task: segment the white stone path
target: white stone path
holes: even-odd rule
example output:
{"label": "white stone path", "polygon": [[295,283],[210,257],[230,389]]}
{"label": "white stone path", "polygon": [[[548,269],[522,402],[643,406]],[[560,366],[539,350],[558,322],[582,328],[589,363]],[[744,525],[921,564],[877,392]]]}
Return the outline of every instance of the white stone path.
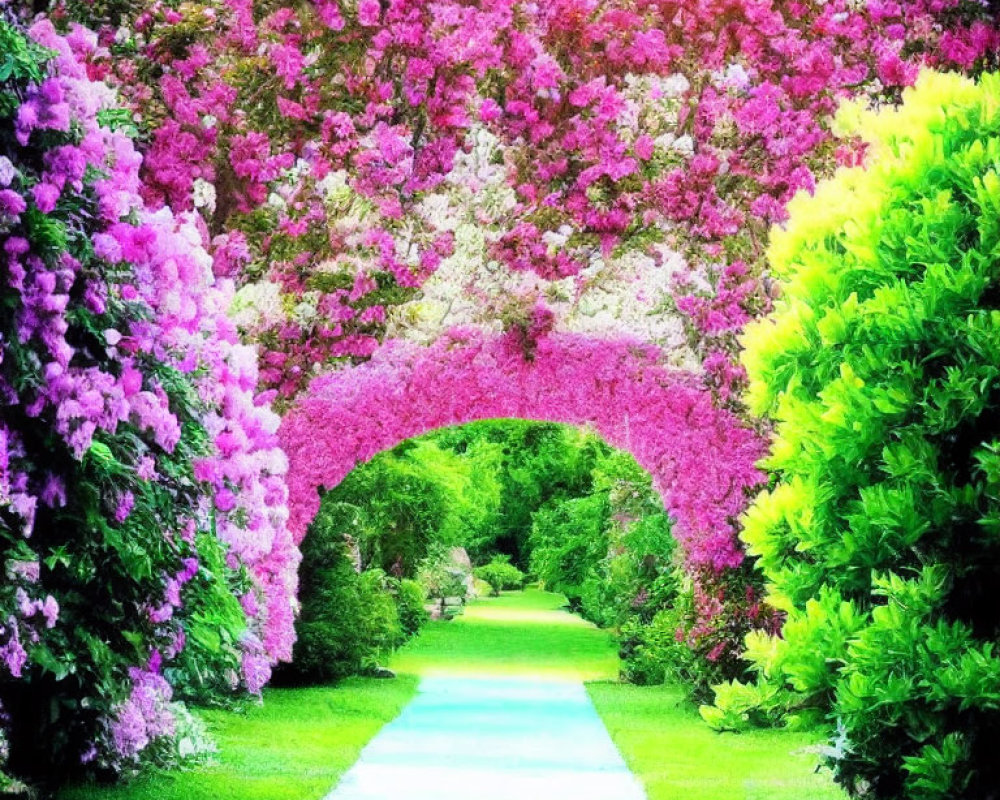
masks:
{"label": "white stone path", "polygon": [[355,764],[326,800],[647,800],[642,787],[628,769],[606,731],[581,682],[515,678],[424,677],[414,700],[370,741]]}

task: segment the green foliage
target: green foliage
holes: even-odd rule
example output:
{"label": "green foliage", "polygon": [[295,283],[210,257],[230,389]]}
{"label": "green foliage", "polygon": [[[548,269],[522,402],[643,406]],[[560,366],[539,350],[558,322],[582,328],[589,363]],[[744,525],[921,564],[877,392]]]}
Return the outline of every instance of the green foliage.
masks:
{"label": "green foliage", "polygon": [[302,544],[303,562],[300,571],[300,614],[296,627],[297,637],[291,664],[279,666],[275,679],[285,683],[326,683],[373,668],[420,626],[420,618],[420,589],[408,581],[393,581],[378,567],[358,573],[343,533],[343,504],[324,501]]}
{"label": "green foliage", "polygon": [[53,57],[54,53],[32,41],[5,21],[0,20],[0,82],[23,82],[40,83],[45,76],[45,64]]}
{"label": "green foliage", "polygon": [[399,619],[404,635],[409,636],[415,635],[429,619],[429,615],[425,607],[427,596],[424,587],[417,581],[409,579],[401,579],[396,589],[396,600]]}
{"label": "green foliage", "polygon": [[428,470],[396,451],[381,453],[369,462],[354,470],[336,487],[325,495],[323,503],[327,513],[336,516],[336,525],[342,534],[347,532],[357,544],[364,568],[374,566],[398,577],[413,577],[430,544],[448,527],[449,505],[453,495]]}
{"label": "green foliage", "polygon": [[477,504],[486,512],[474,524],[466,524],[461,542],[475,562],[485,562],[494,552],[507,553],[520,568],[528,567],[531,547],[527,542],[535,512],[553,500],[586,496],[591,491],[592,471],[598,458],[609,451],[608,447],[593,434],[562,425],[515,420],[488,420],[436,432],[430,437],[437,446],[460,455],[470,466],[472,474],[481,482],[487,471],[492,477],[488,493],[481,494],[483,486],[476,486]]}
{"label": "green foliage", "polygon": [[680,577],[674,560],[675,548],[670,521],[648,475],[628,453],[611,450],[598,459],[593,469],[590,493],[582,497],[554,500],[534,514],[530,538],[532,572],[548,587],[565,594],[570,602],[585,618],[619,633],[623,678],[639,683],[661,683],[669,676],[690,679],[678,666],[693,662],[689,649],[676,638],[683,621],[677,606]]}
{"label": "green foliage", "polygon": [[821,708],[838,722],[840,732],[827,753],[838,780],[856,797],[984,800],[995,796],[1000,777],[992,743],[1000,739],[1000,619],[996,594],[1000,581],[1000,118],[1000,76],[984,76],[979,84],[957,76],[927,73],[898,110],[869,113],[845,110],[840,125],[871,140],[870,168],[849,170],[792,203],[788,229],[774,233],[769,260],[785,289],[772,317],[749,328],[744,339],[752,408],[775,421],[775,441],[767,464],[779,480],[746,514],[744,540],[768,579],[769,601],[789,614],[781,641],[752,637],[747,650],[763,682],[758,689],[722,687],[710,716],[724,724],[765,711],[776,698],[794,708]]}
{"label": "green foliage", "polygon": [[502,591],[508,589],[521,589],[525,581],[525,574],[510,562],[509,556],[501,555],[496,555],[490,562],[482,566],[475,568],[474,573],[476,577],[486,582],[490,587],[494,596],[499,596]]}
{"label": "green foliage", "polygon": [[443,547],[460,546],[496,520],[500,499],[500,487],[496,477],[497,452],[489,447],[474,446],[460,454],[441,447],[431,437],[406,441],[393,450],[382,453],[353,470],[339,485],[329,492],[324,502],[340,504],[341,526],[357,543],[364,566],[375,565],[396,576],[414,577],[420,565],[437,543]]}
{"label": "green foliage", "polygon": [[621,628],[621,638],[620,655],[623,659],[621,677],[628,682],[640,685],[655,685],[665,683],[669,676],[668,667],[677,665],[682,651],[687,650],[677,638],[679,621],[673,609],[662,609],[648,623],[637,617],[628,620]]}

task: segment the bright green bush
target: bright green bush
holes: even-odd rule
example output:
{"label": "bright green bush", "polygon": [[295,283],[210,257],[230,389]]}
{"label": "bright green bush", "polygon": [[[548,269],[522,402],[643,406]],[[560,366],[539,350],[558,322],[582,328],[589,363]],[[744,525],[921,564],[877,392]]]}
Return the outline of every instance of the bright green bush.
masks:
{"label": "bright green bush", "polygon": [[398,584],[395,595],[397,605],[399,621],[405,636],[414,636],[429,619],[429,614],[426,609],[427,595],[423,586],[417,581],[409,579],[401,579]]}
{"label": "bright green bush", "polygon": [[[771,317],[748,328],[745,340],[751,407],[775,421],[774,446],[766,466],[778,477],[774,488],[760,496],[746,517],[744,539],[769,581],[769,601],[789,614],[782,638],[750,637],[748,653],[766,685],[758,705],[770,717],[774,706],[827,709],[840,730],[827,755],[838,779],[854,796],[890,800],[983,800],[996,797],[1000,774],[994,746],[1000,738],[1000,394],[1000,76],[984,76],[979,84],[957,76],[927,73],[898,110],[843,113],[840,124],[871,139],[870,168],[846,170],[790,205],[791,222],[774,236],[769,259],[785,290]],[[708,715],[721,725],[755,716],[746,692],[727,686]]]}
{"label": "bright green bush", "polygon": [[619,654],[621,658],[621,678],[626,681],[640,685],[662,685],[668,678],[667,666],[672,662],[677,650],[684,648],[676,639],[678,624],[676,616],[669,608],[657,613],[650,622],[644,622],[637,617],[626,622],[622,627]]}
{"label": "bright green bush", "polygon": [[515,566],[509,562],[509,556],[498,555],[485,565],[475,568],[474,575],[487,583],[490,587],[494,596],[499,596],[502,590],[523,588],[525,580],[525,574]]}

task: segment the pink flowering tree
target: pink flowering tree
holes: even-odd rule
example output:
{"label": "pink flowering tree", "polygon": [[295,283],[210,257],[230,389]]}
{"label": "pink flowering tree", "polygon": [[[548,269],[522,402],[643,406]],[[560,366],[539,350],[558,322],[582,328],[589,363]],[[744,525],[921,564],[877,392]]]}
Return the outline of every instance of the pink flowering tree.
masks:
{"label": "pink flowering tree", "polygon": [[[736,332],[746,319],[768,309],[770,291],[760,272],[768,226],[784,220],[786,202],[836,165],[863,157],[863,149],[831,136],[830,117],[840,98],[863,95],[876,103],[893,102],[922,64],[975,72],[996,63],[998,34],[995,5],[972,0],[829,2],[718,0],[696,4],[668,1],[561,0],[547,3],[394,0],[308,3],[201,0],[180,5],[140,0],[95,6],[83,0],[54,0],[52,14],[99,28],[102,47],[91,61],[92,74],[120,83],[150,136],[144,172],[148,202],[198,211],[207,223],[217,271],[254,286],[243,301],[264,304],[242,330],[265,347],[262,380],[289,398],[302,389],[317,368],[367,358],[382,341],[394,307],[419,301],[418,289],[454,254],[456,232],[446,221],[462,217],[484,229],[483,256],[506,281],[528,272],[547,282],[573,278],[583,290],[630,251],[649,256],[658,270],[666,248],[684,259],[673,293],[709,382],[724,401],[738,394],[743,375],[732,361]],[[504,195],[473,203],[485,178],[462,167],[482,136],[493,137]]]}
{"label": "pink flowering tree", "polygon": [[140,157],[122,127],[127,121],[108,86],[90,80],[83,62],[97,43],[82,30],[64,39],[44,20],[27,31],[0,17],[0,243],[0,570],[0,739],[7,757],[0,770],[51,780],[82,769],[121,770],[132,766],[152,745],[169,759],[190,720],[179,701],[185,697],[260,690],[274,661],[290,656],[297,551],[286,528],[285,458],[276,441],[278,418],[255,397],[258,378],[255,353],[240,342],[226,314],[233,286],[214,280],[198,217],[147,208],[140,196]]}

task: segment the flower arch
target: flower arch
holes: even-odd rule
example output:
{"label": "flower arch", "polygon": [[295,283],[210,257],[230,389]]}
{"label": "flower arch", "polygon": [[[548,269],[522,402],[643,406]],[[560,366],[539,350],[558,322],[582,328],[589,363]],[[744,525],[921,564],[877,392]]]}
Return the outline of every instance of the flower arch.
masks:
{"label": "flower arch", "polygon": [[733,522],[745,504],[747,491],[765,479],[754,465],[766,450],[764,441],[729,411],[718,408],[695,374],[667,365],[664,350],[633,339],[601,339],[559,332],[536,340],[529,353],[513,334],[496,335],[469,328],[453,330],[426,348],[400,339],[385,344],[371,360],[359,366],[319,376],[284,418],[278,435],[289,458],[290,526],[295,539],[300,542],[320,503],[318,489],[335,487],[354,466],[410,437],[438,428],[490,418],[517,418],[591,426],[612,445],[630,452],[650,474],[675,522],[675,530],[691,568],[721,572],[739,565],[744,560]]}

